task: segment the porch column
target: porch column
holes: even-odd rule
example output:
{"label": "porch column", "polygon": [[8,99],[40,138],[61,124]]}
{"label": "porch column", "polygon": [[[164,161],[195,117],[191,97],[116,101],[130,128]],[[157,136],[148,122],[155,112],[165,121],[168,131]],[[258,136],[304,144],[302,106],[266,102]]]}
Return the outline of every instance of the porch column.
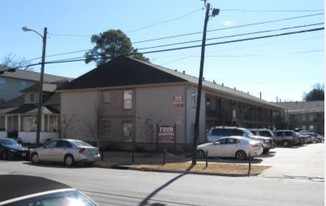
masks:
{"label": "porch column", "polygon": [[5,115],[5,126],[4,124],[5,128],[6,133],[8,130],[8,117],[9,116]]}
{"label": "porch column", "polygon": [[44,132],[45,127],[44,123],[45,125],[45,115],[44,114],[40,114],[42,115],[41,120],[41,128],[40,132]]}
{"label": "porch column", "polygon": [[21,128],[21,121],[22,123],[21,118],[22,118],[20,114],[18,114],[18,132],[22,131]]}

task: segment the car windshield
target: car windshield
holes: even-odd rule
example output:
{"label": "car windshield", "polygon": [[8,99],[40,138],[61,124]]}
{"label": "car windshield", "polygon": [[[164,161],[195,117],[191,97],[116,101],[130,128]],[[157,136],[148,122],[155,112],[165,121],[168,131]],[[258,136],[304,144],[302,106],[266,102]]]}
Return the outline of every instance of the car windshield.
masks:
{"label": "car windshield", "polygon": [[34,197],[10,204],[8,205],[13,206],[17,206],[36,205],[57,206],[57,205],[64,206],[78,205],[83,206],[96,206],[96,204],[90,200],[85,196],[83,194],[76,190],[77,191],[63,192],[55,193],[46,195],[38,196]]}
{"label": "car windshield", "polygon": [[84,146],[91,146],[91,145],[83,141],[77,140],[75,141],[72,142],[72,143],[77,146],[79,147]]}
{"label": "car windshield", "polygon": [[243,129],[244,135],[245,136],[247,137],[254,136],[254,135],[251,131],[247,129]]}
{"label": "car windshield", "polygon": [[11,139],[0,139],[0,144],[6,145],[10,145],[15,146],[13,145],[18,145],[18,144],[15,140]]}

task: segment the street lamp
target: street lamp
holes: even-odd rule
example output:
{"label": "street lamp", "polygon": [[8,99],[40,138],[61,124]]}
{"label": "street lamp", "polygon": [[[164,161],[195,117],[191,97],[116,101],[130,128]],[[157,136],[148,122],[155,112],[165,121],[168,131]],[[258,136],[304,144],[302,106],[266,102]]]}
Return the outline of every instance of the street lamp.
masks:
{"label": "street lamp", "polygon": [[43,83],[44,73],[45,59],[46,45],[47,33],[47,29],[45,26],[43,35],[42,35],[38,32],[32,29],[30,29],[26,27],[22,27],[22,29],[24,32],[28,32],[30,31],[35,33],[39,35],[42,39],[42,46],[43,46],[42,50],[41,69],[40,75],[39,90],[39,97],[38,108],[37,123],[36,140],[36,144],[39,145],[40,143],[40,137],[41,125],[42,113],[43,95]]}

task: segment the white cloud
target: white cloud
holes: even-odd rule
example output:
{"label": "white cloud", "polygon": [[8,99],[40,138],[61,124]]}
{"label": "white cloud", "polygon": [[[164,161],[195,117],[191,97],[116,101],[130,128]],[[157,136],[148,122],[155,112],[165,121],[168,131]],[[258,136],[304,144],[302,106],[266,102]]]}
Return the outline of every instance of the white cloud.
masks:
{"label": "white cloud", "polygon": [[224,20],[223,25],[227,27],[232,26],[236,23],[235,22],[231,20],[227,20],[229,21],[225,21]]}

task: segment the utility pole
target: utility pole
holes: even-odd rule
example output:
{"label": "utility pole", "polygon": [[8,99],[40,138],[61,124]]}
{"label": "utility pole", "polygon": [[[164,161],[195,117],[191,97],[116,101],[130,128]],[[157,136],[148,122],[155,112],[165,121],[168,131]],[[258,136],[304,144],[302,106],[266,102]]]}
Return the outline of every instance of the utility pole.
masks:
{"label": "utility pole", "polygon": [[[193,144],[192,153],[192,165],[196,165],[197,161],[197,149],[198,139],[200,131],[200,127],[199,123],[200,119],[201,96],[202,88],[203,72],[204,68],[205,50],[206,41],[207,25],[209,18],[210,4],[209,2],[206,6],[206,0],[204,0],[205,5],[206,7],[206,11],[204,23],[203,33],[202,42],[201,55],[200,66],[198,84],[197,96],[196,113]],[[219,14],[219,9],[213,9],[212,11],[212,15],[213,17]]]}
{"label": "utility pole", "polygon": [[23,31],[28,32],[30,31],[35,33],[39,35],[42,39],[42,50],[41,69],[40,75],[39,90],[38,108],[37,121],[36,142],[37,145],[41,144],[40,143],[40,138],[42,119],[42,114],[43,96],[43,88],[44,76],[45,58],[46,49],[47,31],[47,27],[44,28],[43,36],[38,32],[32,29],[30,29],[26,27],[22,27],[22,29]]}

